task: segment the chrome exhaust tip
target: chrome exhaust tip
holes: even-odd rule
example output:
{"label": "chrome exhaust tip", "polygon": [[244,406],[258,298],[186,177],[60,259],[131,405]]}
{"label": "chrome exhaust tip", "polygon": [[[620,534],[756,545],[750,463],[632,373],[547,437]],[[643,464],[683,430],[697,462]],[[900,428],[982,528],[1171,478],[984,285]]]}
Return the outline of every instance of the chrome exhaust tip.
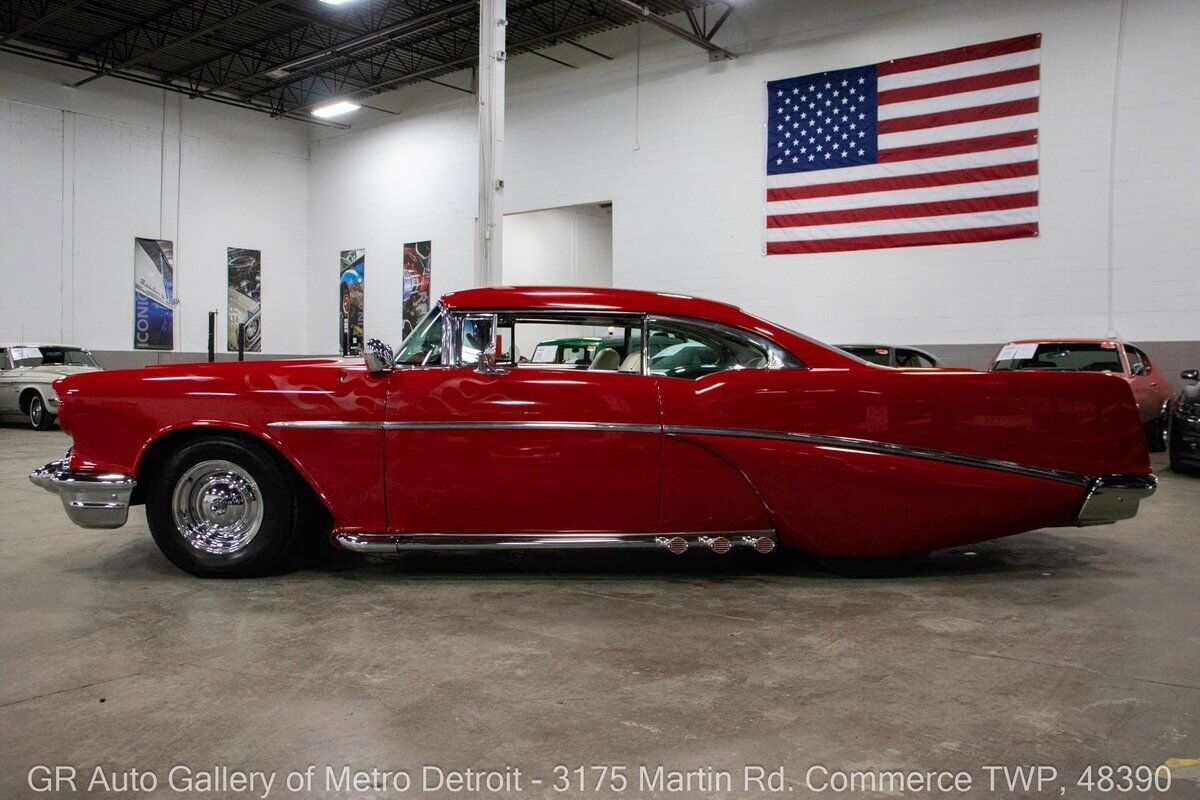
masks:
{"label": "chrome exhaust tip", "polygon": [[716,537],[700,537],[699,542],[709,548],[712,552],[723,555],[729,552],[732,546],[731,542],[726,538],[721,535]]}
{"label": "chrome exhaust tip", "polygon": [[751,547],[757,552],[764,555],[773,552],[776,546],[775,540],[765,536],[760,537],[746,536],[742,540],[747,546]]}
{"label": "chrome exhaust tip", "polygon": [[672,553],[678,555],[685,553],[688,549],[689,545],[685,539],[676,535],[675,537],[656,537],[655,542]]}

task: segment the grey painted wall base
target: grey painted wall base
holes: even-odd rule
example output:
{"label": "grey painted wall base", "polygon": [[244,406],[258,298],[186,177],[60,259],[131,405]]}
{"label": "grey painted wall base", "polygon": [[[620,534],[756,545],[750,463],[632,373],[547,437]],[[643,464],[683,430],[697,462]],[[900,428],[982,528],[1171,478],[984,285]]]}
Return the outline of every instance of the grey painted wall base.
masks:
{"label": "grey painted wall base", "polygon": [[[1186,369],[1200,369],[1200,341],[1174,341],[1170,342],[1138,342],[1155,364],[1165,372],[1177,390],[1180,386],[1179,373]],[[139,368],[147,365],[202,362],[207,360],[206,352],[130,351],[92,351],[103,367],[110,369]],[[944,361],[947,366],[985,369],[1002,343],[982,344],[913,344],[927,350]],[[246,360],[266,360],[311,357],[303,355],[247,353]],[[236,361],[236,353],[218,352],[215,357],[219,361]]]}
{"label": "grey painted wall base", "polygon": [[[207,352],[150,351],[146,350],[129,351],[92,350],[93,355],[104,369],[134,369],[152,365],[207,362]],[[288,354],[245,353],[246,361],[254,361],[314,357],[310,355]],[[237,353],[219,352],[214,354],[217,361],[237,361]]]}

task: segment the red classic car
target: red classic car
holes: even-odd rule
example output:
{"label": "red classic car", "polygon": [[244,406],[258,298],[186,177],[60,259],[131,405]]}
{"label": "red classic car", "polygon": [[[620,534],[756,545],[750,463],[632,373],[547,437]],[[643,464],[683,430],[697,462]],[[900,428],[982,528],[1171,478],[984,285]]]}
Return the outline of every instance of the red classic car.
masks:
{"label": "red classic car", "polygon": [[[166,556],[185,571],[204,576],[247,576],[277,569],[314,528],[342,549],[378,553],[420,548],[642,547],[724,553],[735,547],[769,554],[778,544],[814,553],[832,570],[866,575],[910,565],[917,554],[1049,526],[1103,524],[1130,517],[1156,486],[1130,385],[1111,375],[882,368],[865,362],[726,304],[665,293],[583,288],[483,288],[447,294],[396,353],[374,340],[364,357],[163,366],[74,376],[57,381],[61,422],[74,441],[65,459],[36,471],[31,480],[60,494],[70,519],[85,527],[119,527],[132,505],[144,503],[151,533]],[[586,371],[562,364],[520,363],[518,352],[556,335],[593,336],[623,344],[597,353]]]}
{"label": "red classic car", "polygon": [[1015,341],[1003,346],[993,359],[990,369],[994,371],[1020,370],[1100,372],[1118,376],[1130,385],[1136,402],[1150,449],[1156,452],[1166,451],[1169,438],[1170,403],[1172,395],[1170,382],[1152,362],[1143,350],[1130,343],[1109,339],[1072,338],[1068,339],[1028,339]]}

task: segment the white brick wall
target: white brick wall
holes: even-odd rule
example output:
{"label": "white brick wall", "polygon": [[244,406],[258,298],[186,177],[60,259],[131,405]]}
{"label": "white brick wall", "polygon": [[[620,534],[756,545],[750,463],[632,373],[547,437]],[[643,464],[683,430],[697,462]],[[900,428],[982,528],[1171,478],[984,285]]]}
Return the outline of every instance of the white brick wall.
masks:
{"label": "white brick wall", "polygon": [[[1120,6],[1118,0],[994,2],[981,1],[814,2],[741,3],[717,40],[740,54],[734,62],[709,64],[701,52],[647,25],[642,31],[641,89],[635,130],[633,27],[591,38],[588,43],[618,58],[610,63],[565,46],[553,54],[582,67],[571,71],[535,58],[517,57],[508,64],[506,211],[613,200],[615,285],[683,291],[725,299],[824,339],[960,343],[993,342],[1021,335],[1104,335],[1108,328],[1108,214],[1111,119]],[[762,82],[775,78],[855,65],[1033,32],[1043,32],[1040,238],[1010,242],[768,258],[760,255]],[[472,278],[476,159],[475,114],[471,97],[424,85],[383,100],[402,113],[348,134],[318,134],[310,171],[310,348],[329,349],[336,340],[336,255],[343,247],[368,246],[367,326],[369,334],[396,339],[399,303],[378,279],[399,269],[399,243],[414,238],[433,238],[435,294],[469,285]],[[1200,25],[1200,3],[1141,0],[1130,3],[1125,39],[1116,165],[1115,298],[1110,314],[1117,334],[1141,340],[1196,340],[1200,316],[1200,87],[1189,76],[1200,73],[1200,52],[1192,40]]]}
{"label": "white brick wall", "polygon": [[[760,1],[740,4],[717,40],[740,54],[736,61],[710,64],[701,51],[643,25],[639,100],[635,106],[635,27],[591,37],[589,44],[617,57],[611,63],[563,45],[553,54],[581,67],[573,71],[524,55],[509,62],[506,212],[612,200],[614,285],[684,291],[726,299],[823,339],[972,344],[1025,335],[1119,335],[1143,341],[1200,340],[1200,85],[1190,77],[1200,73],[1200,2],[1137,0],[1129,3],[1117,110],[1112,303],[1109,299],[1109,185],[1119,0],[1064,3],[1051,0]],[[473,280],[477,116],[472,97],[425,83],[373,102],[399,109],[400,117],[358,113],[348,134],[263,117],[107,79],[75,91],[62,86],[72,71],[0,55],[0,338],[75,339],[101,350],[131,347],[133,237],[173,238],[180,254],[179,349],[203,350],[207,309],[220,309],[223,339],[226,245],[263,250],[265,350],[272,352],[330,352],[336,347],[338,252],[367,248],[367,334],[399,339],[403,242],[432,239],[434,294],[470,286]],[[1043,33],[1040,238],[1010,242],[767,258],[760,254],[763,81],[1032,32]]]}
{"label": "white brick wall", "polygon": [[207,310],[219,309],[217,349],[225,348],[226,246],[251,247],[263,250],[264,351],[300,353],[307,348],[307,254],[308,130],[303,124],[273,121],[262,115],[201,102],[110,79],[76,91],[62,85],[79,73],[0,54],[0,340],[74,341],[99,350],[132,349],[134,238],[138,236],[175,240],[179,306],[176,311],[176,350],[203,351],[207,345]]}

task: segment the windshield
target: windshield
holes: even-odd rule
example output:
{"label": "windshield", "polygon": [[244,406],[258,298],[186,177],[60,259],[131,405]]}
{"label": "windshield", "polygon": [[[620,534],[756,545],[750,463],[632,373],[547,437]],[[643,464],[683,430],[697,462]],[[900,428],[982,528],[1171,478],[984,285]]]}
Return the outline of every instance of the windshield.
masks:
{"label": "windshield", "polygon": [[394,363],[400,365],[433,365],[441,363],[442,348],[443,316],[441,306],[437,306],[426,316],[403,343]]}
{"label": "windshield", "polygon": [[82,366],[99,368],[99,365],[88,351],[78,348],[42,347],[14,347],[11,351],[14,367],[33,367],[45,365],[55,365]]}
{"label": "windshield", "polygon": [[1113,372],[1121,373],[1125,371],[1115,342],[1046,342],[1038,343],[1007,344],[998,355],[991,370],[1034,370]]}

